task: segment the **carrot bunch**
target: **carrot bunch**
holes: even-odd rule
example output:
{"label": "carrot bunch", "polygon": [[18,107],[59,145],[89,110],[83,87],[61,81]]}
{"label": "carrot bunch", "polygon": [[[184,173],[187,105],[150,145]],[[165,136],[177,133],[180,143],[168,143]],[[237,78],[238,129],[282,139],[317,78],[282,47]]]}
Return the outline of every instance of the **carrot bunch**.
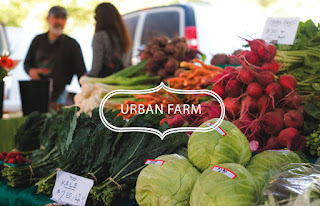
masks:
{"label": "carrot bunch", "polygon": [[[212,84],[212,79],[222,72],[222,68],[212,65],[207,65],[198,59],[195,59],[191,61],[193,62],[181,62],[179,66],[185,68],[190,69],[184,71],[180,73],[175,77],[169,78],[164,81],[171,87],[176,89],[191,90],[202,89]],[[201,67],[194,64],[195,62],[200,63]]]}
{"label": "carrot bunch", "polygon": [[[198,59],[193,59],[192,62],[182,62],[180,63],[180,67],[188,69],[176,75],[176,77],[169,78],[164,81],[171,87],[177,89],[189,90],[193,90],[204,89],[211,85],[212,85],[213,79],[223,71],[223,69],[219,67],[212,65],[207,65]],[[203,96],[201,95],[186,95],[187,99],[187,102],[192,103],[198,103],[199,99]],[[198,66],[193,63],[198,63],[202,66]]]}
{"label": "carrot bunch", "polygon": [[[173,105],[179,104],[183,104],[183,102],[179,97],[172,93],[165,91],[161,90],[156,93],[144,94],[138,94],[133,96],[137,99],[137,101],[127,100],[124,101],[123,108],[127,108],[128,105],[129,109],[134,103],[139,109],[139,105],[143,105],[147,108],[150,104],[153,109],[155,109],[155,105],[157,105],[163,108],[164,112],[166,113],[168,108],[168,104],[175,104]],[[126,119],[130,119],[133,116],[137,114],[137,112],[129,113],[129,112],[125,114],[121,112],[118,114],[122,116]],[[118,109],[121,110],[121,105],[118,105]]]}

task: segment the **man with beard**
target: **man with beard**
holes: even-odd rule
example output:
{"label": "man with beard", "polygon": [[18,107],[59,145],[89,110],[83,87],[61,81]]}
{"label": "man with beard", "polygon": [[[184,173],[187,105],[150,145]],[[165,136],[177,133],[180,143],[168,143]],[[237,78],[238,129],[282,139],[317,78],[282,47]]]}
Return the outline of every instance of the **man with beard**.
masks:
{"label": "man with beard", "polygon": [[76,74],[79,78],[86,73],[86,69],[84,63],[81,49],[76,40],[62,33],[67,20],[67,12],[63,7],[55,6],[49,10],[47,20],[49,27],[49,31],[34,38],[31,44],[24,63],[25,70],[33,80],[52,79],[51,105],[64,104],[66,100],[67,94],[65,90],[65,86],[70,83],[74,74]]}

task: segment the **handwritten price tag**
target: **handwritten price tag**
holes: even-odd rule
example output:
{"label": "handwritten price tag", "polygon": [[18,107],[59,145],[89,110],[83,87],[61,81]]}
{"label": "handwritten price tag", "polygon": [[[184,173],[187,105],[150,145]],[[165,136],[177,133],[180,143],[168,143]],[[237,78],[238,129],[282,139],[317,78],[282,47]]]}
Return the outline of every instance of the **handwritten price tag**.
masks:
{"label": "handwritten price tag", "polygon": [[57,171],[56,181],[53,190],[52,200],[57,202],[58,203],[73,205],[81,206],[85,206],[86,201],[89,193],[94,183],[93,180],[85,178],[66,172],[61,171]]}
{"label": "handwritten price tag", "polygon": [[299,23],[300,19],[298,18],[273,18],[269,17],[266,22],[262,36],[262,37],[266,42],[277,41],[277,44],[292,45],[294,42]]}
{"label": "handwritten price tag", "polygon": [[215,166],[210,170],[218,172],[225,175],[230,178],[233,179],[235,179],[237,175],[231,171],[225,168],[219,166]]}
{"label": "handwritten price tag", "polygon": [[153,164],[160,165],[160,166],[164,164],[165,161],[161,160],[155,160],[147,159],[145,163],[145,164],[150,165],[148,164]]}

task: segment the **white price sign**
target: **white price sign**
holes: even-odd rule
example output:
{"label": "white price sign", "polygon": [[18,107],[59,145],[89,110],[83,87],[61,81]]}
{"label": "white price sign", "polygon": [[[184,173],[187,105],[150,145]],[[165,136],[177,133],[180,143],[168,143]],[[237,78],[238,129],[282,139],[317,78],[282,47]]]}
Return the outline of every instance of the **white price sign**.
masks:
{"label": "white price sign", "polygon": [[55,185],[53,189],[52,200],[58,203],[73,205],[81,206],[85,206],[86,201],[89,193],[94,183],[93,180],[82,177],[66,172],[61,171],[57,171],[56,180]]}
{"label": "white price sign", "polygon": [[262,39],[269,43],[273,41],[277,41],[277,44],[292,45],[294,42],[298,27],[300,20],[300,18],[275,18],[269,17],[266,22],[262,36]]}

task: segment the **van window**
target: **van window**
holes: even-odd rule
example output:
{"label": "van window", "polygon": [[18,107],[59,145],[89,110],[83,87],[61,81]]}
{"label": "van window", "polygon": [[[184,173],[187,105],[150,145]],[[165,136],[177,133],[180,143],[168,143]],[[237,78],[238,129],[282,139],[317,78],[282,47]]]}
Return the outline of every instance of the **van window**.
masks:
{"label": "van window", "polygon": [[161,36],[164,35],[168,37],[168,38],[172,38],[179,35],[180,20],[179,19],[179,12],[173,11],[168,11],[166,12],[159,12],[147,14],[144,25],[143,30],[141,44],[146,44],[152,39],[157,36]]}
{"label": "van window", "polygon": [[139,16],[135,16],[133,17],[125,18],[124,20],[129,32],[131,36],[132,41],[134,41],[136,28]]}

